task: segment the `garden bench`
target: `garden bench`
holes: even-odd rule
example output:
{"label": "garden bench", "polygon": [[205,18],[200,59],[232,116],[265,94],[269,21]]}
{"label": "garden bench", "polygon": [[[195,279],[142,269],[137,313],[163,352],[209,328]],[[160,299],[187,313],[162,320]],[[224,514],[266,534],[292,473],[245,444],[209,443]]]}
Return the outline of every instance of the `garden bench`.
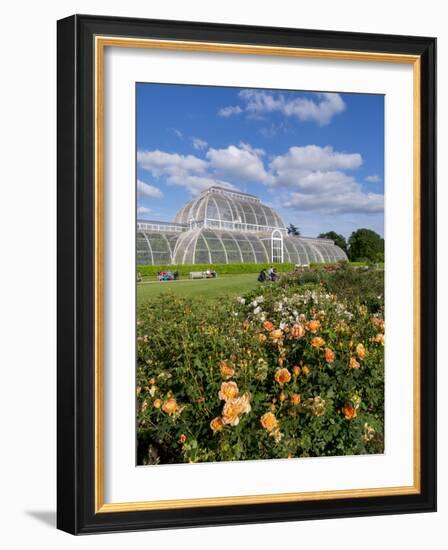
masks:
{"label": "garden bench", "polygon": [[217,273],[213,271],[214,272],[200,271],[189,272],[189,277],[190,279],[209,278],[213,278],[217,277]]}

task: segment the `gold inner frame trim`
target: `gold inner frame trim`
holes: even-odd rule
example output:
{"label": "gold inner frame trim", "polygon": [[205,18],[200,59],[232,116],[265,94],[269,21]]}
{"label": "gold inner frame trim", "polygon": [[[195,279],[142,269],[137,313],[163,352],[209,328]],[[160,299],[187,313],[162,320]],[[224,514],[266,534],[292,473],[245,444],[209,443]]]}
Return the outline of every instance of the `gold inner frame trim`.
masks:
{"label": "gold inner frame trim", "polygon": [[[125,38],[110,36],[96,36],[94,45],[95,65],[95,280],[95,343],[94,347],[95,391],[95,424],[94,428],[95,446],[95,492],[94,503],[95,513],[125,512],[134,511],[191,508],[215,506],[308,501],[417,494],[421,492],[420,380],[421,372],[420,337],[420,275],[421,265],[420,228],[421,172],[420,168],[421,146],[421,102],[420,91],[421,81],[421,56],[371,52],[315,49],[188,41]],[[413,70],[413,243],[414,259],[413,271],[414,325],[413,374],[413,420],[414,430],[413,461],[413,485],[408,486],[254,495],[115,503],[104,503],[104,52],[106,47],[134,48],[232,54],[277,56],[337,60],[379,62],[413,64]]]}

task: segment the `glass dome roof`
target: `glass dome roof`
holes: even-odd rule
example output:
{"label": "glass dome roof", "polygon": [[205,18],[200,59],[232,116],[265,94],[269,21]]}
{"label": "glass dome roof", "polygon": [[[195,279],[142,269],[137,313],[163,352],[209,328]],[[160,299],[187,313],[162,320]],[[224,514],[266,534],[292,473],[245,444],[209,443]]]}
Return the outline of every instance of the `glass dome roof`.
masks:
{"label": "glass dome roof", "polygon": [[137,221],[137,264],[161,265],[256,263],[288,262],[302,265],[311,263],[335,262],[348,259],[345,252],[330,240],[289,235],[282,219],[273,209],[265,205],[255,196],[219,187],[213,186],[185,205],[177,214],[174,222],[164,222],[144,220]]}
{"label": "glass dome roof", "polygon": [[234,191],[217,186],[213,186],[191,201],[178,211],[175,219],[176,223],[214,227],[227,230],[246,231],[259,231],[277,228],[285,229],[285,224],[279,215],[271,208],[261,203],[260,199],[252,195]]}

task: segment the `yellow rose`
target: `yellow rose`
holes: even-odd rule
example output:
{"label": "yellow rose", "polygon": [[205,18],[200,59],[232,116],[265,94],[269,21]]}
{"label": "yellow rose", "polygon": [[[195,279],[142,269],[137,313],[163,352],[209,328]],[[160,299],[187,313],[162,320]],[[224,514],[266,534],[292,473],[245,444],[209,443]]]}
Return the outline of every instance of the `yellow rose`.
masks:
{"label": "yellow rose", "polygon": [[306,375],[310,374],[311,370],[309,367],[305,366],[302,368],[302,372],[305,376]]}
{"label": "yellow rose", "polygon": [[358,357],[360,360],[364,360],[367,353],[365,348],[363,344],[361,343],[356,346],[356,353]]}
{"label": "yellow rose", "polygon": [[271,332],[271,339],[274,340],[278,340],[282,339],[283,335],[283,331],[280,329],[276,329]]}
{"label": "yellow rose", "polygon": [[249,396],[247,393],[242,396],[238,398],[232,399],[226,402],[223,408],[222,419],[224,424],[235,426],[239,424],[240,417],[244,414],[250,413],[251,409]]}
{"label": "yellow rose", "polygon": [[314,337],[311,341],[311,345],[312,347],[319,348],[325,345],[325,341],[323,338],[319,337]]}
{"label": "yellow rose", "polygon": [[287,368],[281,368],[276,371],[275,376],[275,381],[281,385],[282,386],[287,383],[291,380],[291,375]]}
{"label": "yellow rose", "polygon": [[374,340],[375,342],[384,346],[385,339],[385,335],[383,333],[379,333],[375,336]]}
{"label": "yellow rose", "polygon": [[349,367],[352,369],[358,369],[360,368],[360,364],[359,363],[355,358],[356,357],[351,357],[350,360]]}
{"label": "yellow rose", "polygon": [[266,341],[267,339],[266,335],[262,333],[261,332],[258,336],[258,340],[262,343]]}
{"label": "yellow rose", "polygon": [[276,418],[274,414],[272,412],[268,412],[263,415],[260,419],[261,424],[263,428],[267,430],[269,433],[276,429],[278,427],[278,423]]}
{"label": "yellow rose", "polygon": [[296,378],[297,377],[300,375],[301,371],[301,367],[299,366],[294,366],[293,369],[293,374]]}
{"label": "yellow rose", "polygon": [[161,407],[162,403],[161,399],[155,399],[153,403],[153,406],[157,409],[159,409]]}
{"label": "yellow rose", "polygon": [[229,381],[231,382],[222,382],[220,390],[218,394],[218,397],[222,400],[227,401],[233,399],[238,396],[239,392],[237,384],[233,381]]}

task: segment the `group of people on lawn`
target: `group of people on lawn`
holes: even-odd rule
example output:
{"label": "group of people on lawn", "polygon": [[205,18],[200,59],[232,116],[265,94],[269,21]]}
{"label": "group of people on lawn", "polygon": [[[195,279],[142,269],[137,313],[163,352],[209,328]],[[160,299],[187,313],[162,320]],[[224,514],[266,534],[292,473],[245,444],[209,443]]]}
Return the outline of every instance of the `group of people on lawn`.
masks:
{"label": "group of people on lawn", "polygon": [[271,266],[268,270],[264,269],[261,270],[258,277],[258,281],[263,283],[264,282],[268,280],[269,281],[276,281],[279,277],[276,268]]}

